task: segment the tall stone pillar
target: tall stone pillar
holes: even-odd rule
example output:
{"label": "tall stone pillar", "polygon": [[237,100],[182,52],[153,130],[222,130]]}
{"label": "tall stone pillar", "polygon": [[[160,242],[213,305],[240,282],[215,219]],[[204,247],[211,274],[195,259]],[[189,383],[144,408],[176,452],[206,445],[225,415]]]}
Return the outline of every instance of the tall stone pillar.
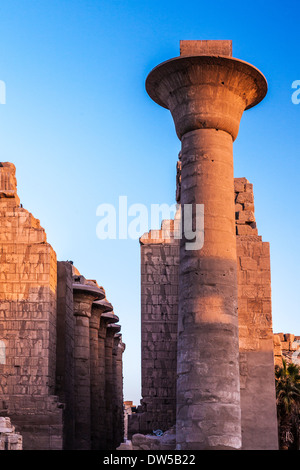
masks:
{"label": "tall stone pillar", "polygon": [[[263,75],[254,67],[231,56],[231,41],[181,41],[181,56],[164,62],[152,70],[147,78],[146,85],[147,92],[155,102],[171,111],[177,134],[181,142],[181,205],[183,233],[180,244],[179,294],[177,368],[177,449],[241,449],[240,383],[239,385],[237,297],[237,276],[235,228],[233,158],[232,144],[237,136],[241,117],[244,110],[250,108],[260,102],[266,94],[267,84]],[[201,221],[196,210],[197,205],[204,205],[204,244],[201,243]],[[192,222],[185,218],[189,206],[193,209]],[[191,229],[196,235],[195,244],[191,245],[190,234]]]}
{"label": "tall stone pillar", "polygon": [[120,331],[120,326],[113,324],[109,324],[107,328],[106,334],[105,347],[105,377],[106,381],[105,386],[106,419],[106,446],[107,450],[114,450],[114,418],[113,414],[114,396],[114,385],[113,362],[113,354],[114,338],[115,334]]}
{"label": "tall stone pillar", "polygon": [[[104,413],[101,411],[103,406],[105,381],[103,381],[103,370],[100,371],[100,363],[99,350],[102,345],[100,344],[99,337],[101,314],[105,312],[112,311],[113,309],[112,305],[104,299],[93,302],[92,306],[90,322],[90,362],[91,370],[90,368],[91,388],[91,450],[99,450],[101,447],[101,421],[104,421]],[[101,362],[104,362],[103,355],[102,353]],[[103,343],[103,347],[105,347],[104,342]]]}
{"label": "tall stone pillar", "polygon": [[118,339],[117,360],[116,366],[117,398],[117,422],[118,424],[116,436],[116,443],[118,447],[124,441],[125,434],[124,411],[125,411],[124,404],[124,399],[123,376],[123,355],[127,345],[123,342],[121,334],[116,335]]}
{"label": "tall stone pillar", "polygon": [[75,404],[74,395],[74,335],[75,319],[73,307],[73,270],[74,266],[69,262],[59,261],[57,264],[57,334],[56,357],[56,386],[55,391],[58,396],[61,403],[64,403],[63,414],[63,450],[73,450],[74,446],[74,433],[75,429],[74,414],[74,408]]}
{"label": "tall stone pillar", "polygon": [[114,386],[114,417],[113,421],[114,425],[114,447],[117,448],[124,440],[124,408],[123,401],[124,403],[123,388],[123,370],[122,363],[123,365],[122,357],[125,350],[125,345],[122,341],[122,335],[119,333],[114,335],[113,362]]}
{"label": "tall stone pillar", "polygon": [[91,446],[91,407],[90,368],[90,330],[89,326],[92,304],[95,300],[104,298],[104,291],[95,284],[91,283],[84,283],[81,275],[76,282],[73,283],[73,297],[75,321],[74,342],[74,355],[75,409],[75,450],[90,450]]}
{"label": "tall stone pillar", "polygon": [[[106,403],[109,400],[107,382],[107,377],[110,374],[109,367],[111,367],[110,360],[110,356],[106,360],[106,343],[107,329],[110,324],[115,323],[119,321],[119,317],[112,312],[112,309],[101,314],[100,322],[99,335],[99,366],[100,388],[100,395],[99,399],[100,407],[100,424],[100,450],[107,450],[108,434],[108,430],[107,423],[108,423]],[[108,349],[109,353],[111,351]]]}

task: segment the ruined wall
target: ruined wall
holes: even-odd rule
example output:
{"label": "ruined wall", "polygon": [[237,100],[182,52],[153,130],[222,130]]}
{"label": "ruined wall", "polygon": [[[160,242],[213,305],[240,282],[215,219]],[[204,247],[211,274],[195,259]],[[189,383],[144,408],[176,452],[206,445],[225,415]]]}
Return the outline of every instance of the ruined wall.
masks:
{"label": "ruined wall", "polygon": [[142,286],[141,291],[142,319],[141,323],[142,327],[142,385],[143,409],[148,411],[141,418],[141,432],[160,429],[166,431],[174,424],[176,415],[176,374],[177,352],[177,321],[178,291],[178,274],[179,252],[178,240],[174,239],[173,235],[174,221],[171,221],[171,231],[168,221],[164,221],[162,230],[151,231],[141,238],[141,270]]}
{"label": "ruined wall", "polygon": [[[24,450],[98,449],[114,448],[122,441],[124,431],[123,402],[122,354],[125,348],[119,334],[121,325],[110,325],[118,322],[118,317],[112,313],[113,307],[106,299],[104,290],[96,281],[87,279],[78,272],[71,262],[57,262],[55,251],[47,242],[46,235],[38,220],[21,206],[16,189],[15,166],[10,163],[0,163],[0,389],[0,419],[11,420],[22,437]],[[7,448],[14,445],[12,441],[0,436],[0,446]],[[109,347],[105,347],[108,337],[110,341]]]}
{"label": "ruined wall", "polygon": [[275,395],[274,374],[273,336],[272,325],[270,254],[269,243],[262,241],[262,236],[258,237],[254,213],[254,206],[253,185],[244,178],[235,178],[235,199],[237,242],[238,283],[238,313],[239,335],[240,375],[242,434],[243,449],[274,449],[278,448],[277,435],[277,421]]}
{"label": "ruined wall", "polygon": [[[16,190],[15,167],[10,163],[2,163],[0,169],[0,258],[0,316],[1,320],[0,337],[5,346],[5,357],[0,366],[0,413],[9,415],[17,429],[21,425],[24,444],[27,448],[61,448],[62,440],[62,412],[54,395],[55,385],[56,341],[56,295],[57,277],[56,254],[46,240],[46,234],[39,221],[21,206]],[[33,429],[38,437],[32,438]],[[52,425],[44,425],[47,420]]]}
{"label": "ruined wall", "polygon": [[6,417],[0,417],[0,450],[23,450],[22,441],[22,436],[18,433],[15,432],[15,428],[11,423],[10,418]]}
{"label": "ruined wall", "polygon": [[[235,178],[235,195],[236,213],[239,332],[242,429],[243,437],[243,449],[257,449],[261,448],[270,449],[277,448],[277,423],[275,402],[273,341],[271,303],[270,261],[269,244],[264,242],[257,233],[254,211],[253,186],[244,178]],[[158,428],[165,431],[175,424],[176,408],[176,372],[177,320],[177,300],[179,249],[179,242],[167,228],[171,221],[164,221],[160,231],[151,231],[140,238],[141,250],[141,277],[142,355],[142,399],[140,412],[129,416],[129,436],[137,432],[148,433]],[[180,202],[180,162],[178,162],[176,198]]]}
{"label": "ruined wall", "polygon": [[295,336],[294,334],[286,333],[277,333],[273,335],[274,347],[274,362],[276,366],[282,367],[282,360],[284,359],[287,364],[293,363],[299,365],[300,365],[300,336]]}

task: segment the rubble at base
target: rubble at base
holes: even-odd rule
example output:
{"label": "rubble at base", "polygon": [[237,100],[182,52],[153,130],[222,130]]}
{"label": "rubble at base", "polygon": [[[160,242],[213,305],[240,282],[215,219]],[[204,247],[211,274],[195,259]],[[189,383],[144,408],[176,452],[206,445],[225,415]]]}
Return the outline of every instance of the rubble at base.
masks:
{"label": "rubble at base", "polygon": [[165,432],[160,436],[148,434],[135,434],[132,436],[132,440],[128,440],[120,445],[117,450],[171,450],[175,450],[176,444],[176,431],[174,426],[169,430]]}
{"label": "rubble at base", "polygon": [[11,423],[10,418],[6,417],[0,417],[0,450],[22,450],[22,436],[18,433],[15,432],[15,428]]}

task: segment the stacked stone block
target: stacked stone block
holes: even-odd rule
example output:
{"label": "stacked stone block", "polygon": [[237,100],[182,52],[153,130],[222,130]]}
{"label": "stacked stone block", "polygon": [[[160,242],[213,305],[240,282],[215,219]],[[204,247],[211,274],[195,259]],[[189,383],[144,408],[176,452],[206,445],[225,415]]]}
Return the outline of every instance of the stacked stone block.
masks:
{"label": "stacked stone block", "polygon": [[178,265],[179,261],[178,246],[178,239],[174,239],[174,221],[163,221],[162,230],[151,231],[140,238],[141,248],[141,277],[142,281],[141,294],[142,316],[142,394],[143,398],[142,409],[148,411],[141,415],[140,433],[159,429],[166,431],[174,424],[176,413],[176,376],[177,350]]}
{"label": "stacked stone block", "polygon": [[0,417],[0,450],[22,450],[22,436],[18,433],[15,432],[15,428],[11,423],[10,418],[6,417]]}
{"label": "stacked stone block", "polygon": [[[235,178],[233,199],[235,203],[238,291],[238,308],[242,434],[243,449],[277,448],[277,427],[274,380],[274,366],[271,300],[270,261],[269,245],[258,236],[254,212],[254,204],[253,187],[246,178]],[[177,298],[179,251],[179,241],[174,230],[173,221],[163,221],[162,229],[144,234],[140,239],[141,249],[141,290],[142,348],[142,400],[139,412],[129,416],[129,437],[138,432],[145,434],[157,429],[165,431],[173,426],[176,420],[176,384],[177,370],[176,361],[177,339]],[[176,200],[180,201],[181,164],[180,157],[177,166],[177,177]],[[158,296],[161,291],[168,292],[168,296]],[[164,358],[164,362],[157,361],[158,354]]]}
{"label": "stacked stone block", "polygon": [[274,378],[274,364],[272,318],[271,293],[270,250],[269,243],[262,241],[262,237],[258,236],[254,212],[254,206],[253,185],[245,178],[235,178],[235,200],[237,243],[238,281],[238,309],[239,333],[240,379],[242,431],[243,449],[276,449],[278,445],[277,440],[277,424]]}
{"label": "stacked stone block", "polygon": [[[113,306],[106,300],[104,289],[96,281],[85,279],[74,266],[72,262],[57,262],[55,251],[47,242],[46,235],[38,220],[22,207],[16,191],[15,166],[10,163],[0,163],[0,170],[0,327],[0,417],[12,419],[17,431],[21,432],[24,450],[96,449],[114,449],[124,438],[124,425],[119,413],[123,406],[122,353],[125,347],[117,334],[122,327],[108,328],[119,319],[113,312]],[[107,337],[110,337],[110,348],[106,347]],[[116,343],[115,356],[113,361],[113,347]]]}
{"label": "stacked stone block", "polygon": [[[0,336],[5,345],[6,357],[4,363],[0,367],[0,398],[1,412],[6,413],[11,417],[16,427],[22,427],[24,447],[36,446],[47,449],[52,448],[62,448],[62,411],[54,394],[55,386],[56,351],[56,303],[57,269],[56,254],[46,240],[46,234],[39,221],[21,206],[16,190],[15,167],[10,163],[2,163],[0,169],[0,215],[1,219],[0,240],[1,266],[0,271],[0,311],[1,323]],[[34,443],[31,439],[32,431],[40,436]]]}
{"label": "stacked stone block", "polygon": [[276,333],[273,338],[274,344],[274,360],[275,366],[282,367],[283,363],[283,358],[287,364],[293,363],[300,366],[300,336],[295,336],[294,334],[286,333]]}

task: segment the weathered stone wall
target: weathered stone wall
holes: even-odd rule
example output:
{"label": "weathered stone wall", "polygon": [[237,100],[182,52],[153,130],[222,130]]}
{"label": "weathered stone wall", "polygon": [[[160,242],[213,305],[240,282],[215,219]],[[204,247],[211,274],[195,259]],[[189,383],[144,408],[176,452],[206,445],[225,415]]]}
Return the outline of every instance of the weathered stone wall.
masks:
{"label": "weathered stone wall", "polygon": [[158,429],[167,430],[174,424],[176,415],[176,378],[177,348],[178,286],[179,240],[173,238],[174,220],[169,227],[169,221],[164,221],[162,230],[153,231],[141,238],[141,268],[142,286],[141,290],[142,320],[142,393],[143,399],[142,406],[147,412],[141,416],[141,427],[140,432],[148,432]]}
{"label": "weathered stone wall", "polygon": [[300,336],[295,336],[294,334],[286,333],[276,333],[273,338],[274,344],[274,361],[276,366],[282,367],[282,360],[284,359],[287,364],[294,363],[300,366]]}
{"label": "weathered stone wall", "polygon": [[[253,186],[244,178],[236,178],[234,199],[236,212],[238,293],[238,306],[240,366],[241,402],[243,448],[262,449],[277,449],[277,425],[274,382],[272,317],[271,308],[270,260],[269,245],[258,236],[254,214]],[[172,236],[172,228],[168,231],[171,221],[164,221],[160,231],[151,231],[140,238],[141,248],[141,278],[142,352],[142,405],[139,413],[129,416],[129,437],[138,432],[146,434],[158,428],[165,431],[175,424],[176,396],[177,296],[179,252],[179,241]],[[180,201],[180,162],[178,162],[176,201]],[[260,399],[255,398],[259,393]]]}
{"label": "weathered stone wall", "polygon": [[278,445],[277,432],[277,421],[275,395],[273,342],[271,296],[270,250],[269,243],[263,242],[261,236],[258,237],[254,213],[254,205],[253,186],[244,178],[236,178],[235,183],[235,198],[237,242],[238,284],[238,312],[239,334],[240,376],[241,408],[243,449],[277,449]]}
{"label": "weathered stone wall", "polygon": [[[47,242],[45,232],[37,219],[20,205],[16,189],[15,166],[10,163],[1,163],[0,168],[0,370],[0,417],[10,418],[22,436],[24,450],[96,449],[114,449],[124,437],[122,355],[125,347],[119,334],[120,325],[110,325],[118,322],[118,317],[112,313],[114,307],[105,299],[105,291],[93,280],[89,280],[80,274],[71,262],[57,262],[55,252]],[[7,439],[3,441],[6,447],[13,443]]]}
{"label": "weathered stone wall", "polygon": [[[55,384],[56,350],[56,298],[57,276],[56,254],[46,240],[46,234],[39,221],[20,205],[16,190],[15,167],[10,163],[2,163],[0,169],[0,217],[1,221],[0,238],[0,313],[1,321],[0,338],[5,346],[5,357],[0,366],[0,394],[1,414],[9,415],[17,428],[22,425],[24,446],[46,449],[53,448],[61,448],[62,413],[54,396]],[[34,428],[39,437],[35,442],[30,438]],[[51,424],[45,425],[48,418]]]}

